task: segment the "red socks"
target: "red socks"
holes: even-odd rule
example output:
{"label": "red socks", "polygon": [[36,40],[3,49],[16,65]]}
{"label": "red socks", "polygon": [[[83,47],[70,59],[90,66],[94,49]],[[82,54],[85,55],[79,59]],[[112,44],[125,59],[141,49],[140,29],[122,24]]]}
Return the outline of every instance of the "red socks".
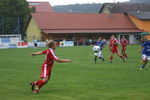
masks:
{"label": "red socks", "polygon": [[39,86],[38,87],[39,90],[45,83],[43,80],[39,80],[35,82],[35,85]]}
{"label": "red socks", "polygon": [[123,59],[123,56],[121,56],[119,57]]}
{"label": "red socks", "polygon": [[127,54],[122,55],[126,58],[128,58]]}
{"label": "red socks", "polygon": [[112,61],[113,57],[114,56],[110,56],[110,61]]}

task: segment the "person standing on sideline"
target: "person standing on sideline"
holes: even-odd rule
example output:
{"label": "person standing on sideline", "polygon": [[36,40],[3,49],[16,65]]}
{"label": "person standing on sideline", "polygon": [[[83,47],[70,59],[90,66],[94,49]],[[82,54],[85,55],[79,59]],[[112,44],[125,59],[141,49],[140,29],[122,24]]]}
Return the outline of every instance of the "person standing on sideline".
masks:
{"label": "person standing on sideline", "polygon": [[119,57],[125,62],[124,58],[122,58],[124,57],[120,55],[118,48],[118,41],[113,34],[110,39],[110,43],[109,46],[111,54],[110,57],[110,63],[112,63],[114,53],[116,53],[118,57]]}
{"label": "person standing on sideline", "polygon": [[33,41],[33,43],[34,47],[32,48],[37,48],[38,46],[38,42],[35,38]]}
{"label": "person standing on sideline", "polygon": [[53,64],[54,64],[54,61],[59,62],[57,63],[70,62],[72,61],[69,59],[59,59],[59,58],[55,56],[54,51],[56,47],[56,42],[52,41],[51,41],[47,44],[48,48],[48,49],[41,52],[32,53],[32,56],[41,55],[41,54],[45,54],[46,56],[44,63],[42,66],[41,74],[40,76],[42,80],[35,81],[30,83],[32,91],[35,93],[33,94],[37,94],[42,86],[46,84],[50,78]]}
{"label": "person standing on sideline", "polygon": [[121,52],[123,57],[125,58],[129,58],[128,57],[126,53],[126,48],[128,44],[128,42],[126,38],[125,37],[124,35],[121,39],[121,44],[122,48]]}
{"label": "person standing on sideline", "polygon": [[142,63],[140,67],[140,70],[144,70],[143,69],[146,65],[148,61],[149,59],[150,61],[150,39],[146,40],[142,45],[141,51],[142,55]]}

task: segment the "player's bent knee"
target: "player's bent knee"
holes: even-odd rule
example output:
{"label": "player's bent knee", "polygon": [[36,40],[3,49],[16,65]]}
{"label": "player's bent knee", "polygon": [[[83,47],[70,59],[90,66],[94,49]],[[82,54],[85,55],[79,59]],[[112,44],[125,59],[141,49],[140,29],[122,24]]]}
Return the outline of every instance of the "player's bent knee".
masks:
{"label": "player's bent knee", "polygon": [[146,62],[149,60],[145,59],[142,61]]}
{"label": "player's bent knee", "polygon": [[49,79],[48,77],[44,78],[43,79],[44,83],[47,84]]}
{"label": "player's bent knee", "polygon": [[47,84],[48,83],[48,79],[47,82],[46,80],[44,84]]}

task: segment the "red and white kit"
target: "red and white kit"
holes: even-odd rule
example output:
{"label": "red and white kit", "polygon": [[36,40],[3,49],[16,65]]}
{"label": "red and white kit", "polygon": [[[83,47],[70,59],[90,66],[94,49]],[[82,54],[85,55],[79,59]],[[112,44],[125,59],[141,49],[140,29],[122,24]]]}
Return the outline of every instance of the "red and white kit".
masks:
{"label": "red and white kit", "polygon": [[118,42],[116,38],[112,39],[110,39],[110,45],[111,51],[114,55],[114,53],[118,53]]}
{"label": "red and white kit", "polygon": [[126,47],[128,43],[129,42],[125,39],[121,39],[122,51],[125,51]]}
{"label": "red and white kit", "polygon": [[46,56],[43,66],[42,64],[41,76],[40,74],[41,78],[48,78],[46,77],[50,78],[51,73],[53,64],[54,64],[54,61],[58,59],[55,55],[53,49],[50,48],[46,50],[41,53],[46,54]]}
{"label": "red and white kit", "polygon": [[128,58],[127,54],[126,53],[126,46],[128,45],[128,41],[124,38],[122,39],[121,40],[122,50],[121,51],[124,58]]}

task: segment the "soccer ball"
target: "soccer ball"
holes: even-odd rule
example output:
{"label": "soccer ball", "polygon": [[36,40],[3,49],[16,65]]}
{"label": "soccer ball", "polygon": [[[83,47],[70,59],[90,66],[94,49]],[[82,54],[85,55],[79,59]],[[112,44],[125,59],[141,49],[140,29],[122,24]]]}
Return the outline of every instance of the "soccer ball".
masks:
{"label": "soccer ball", "polygon": [[98,46],[93,46],[93,51],[95,52],[99,52],[100,51],[100,47]]}

